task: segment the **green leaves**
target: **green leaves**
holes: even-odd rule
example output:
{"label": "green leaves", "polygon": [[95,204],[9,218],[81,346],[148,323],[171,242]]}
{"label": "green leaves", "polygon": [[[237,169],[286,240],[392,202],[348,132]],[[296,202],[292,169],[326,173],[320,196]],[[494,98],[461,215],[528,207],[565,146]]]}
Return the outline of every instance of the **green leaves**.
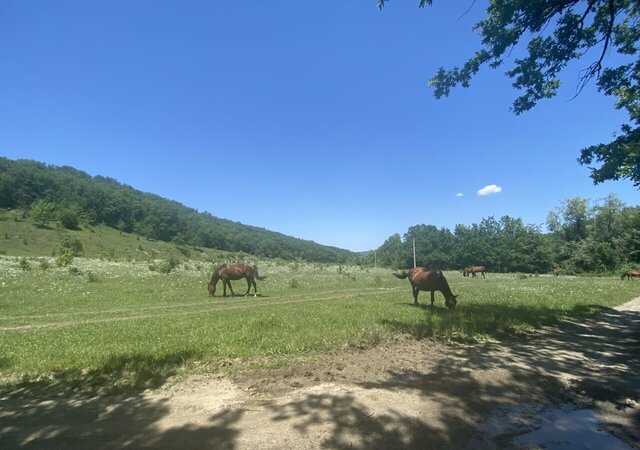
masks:
{"label": "green leaves", "polygon": [[[462,65],[447,69],[441,66],[428,83],[434,90],[434,96],[439,99],[448,96],[452,88],[458,86],[469,87],[473,76],[485,65],[495,69],[503,65],[512,53],[516,54],[513,64],[505,73],[512,81],[513,87],[520,92],[510,108],[516,115],[532,109],[540,100],[555,97],[561,84],[560,74],[570,61],[584,59],[588,54],[591,61],[579,75],[576,90],[577,96],[595,77],[598,89],[606,95],[616,97],[616,108],[629,112],[629,123],[622,125],[622,135],[612,142],[583,149],[579,162],[584,165],[598,162],[600,167],[591,167],[591,176],[596,184],[609,180],[627,178],[640,188],[640,161],[638,157],[638,136],[637,127],[640,123],[640,62],[638,58],[638,42],[640,38],[640,4],[633,0],[490,0],[485,19],[475,24],[474,29],[480,33],[482,48]],[[612,51],[632,58],[631,62],[612,67],[604,67]],[[432,1],[420,1],[419,6],[431,5]],[[387,1],[380,0],[377,7],[382,8]]]}
{"label": "green leaves", "polygon": [[48,201],[42,199],[33,203],[29,213],[32,219],[41,226],[46,226],[49,221],[53,220],[55,211],[55,205]]}

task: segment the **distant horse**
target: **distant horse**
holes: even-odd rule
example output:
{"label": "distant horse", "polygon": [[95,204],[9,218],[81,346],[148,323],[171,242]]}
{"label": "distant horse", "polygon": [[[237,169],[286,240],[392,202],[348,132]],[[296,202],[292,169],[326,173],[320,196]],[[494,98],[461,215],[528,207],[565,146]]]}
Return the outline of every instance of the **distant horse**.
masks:
{"label": "distant horse", "polygon": [[621,280],[625,280],[624,279],[626,275],[627,279],[628,279],[632,277],[640,277],[640,270],[631,270],[624,272],[621,276]]}
{"label": "distant horse", "polygon": [[421,267],[417,267],[404,272],[392,274],[398,278],[403,279],[408,278],[411,284],[414,298],[414,304],[418,306],[418,295],[420,290],[425,291],[430,291],[431,295],[431,307],[434,307],[434,291],[439,291],[444,295],[447,308],[453,310],[457,303],[457,296],[453,294],[446,279],[441,270],[434,269],[430,270]]}
{"label": "distant horse", "polygon": [[467,276],[471,275],[476,278],[476,273],[481,273],[483,278],[485,278],[485,273],[486,271],[485,266],[470,266],[463,269],[463,276]]}
{"label": "distant horse", "polygon": [[557,277],[559,277],[561,272],[562,271],[558,268],[554,268],[556,269],[553,269],[553,275]]}
{"label": "distant horse", "polygon": [[218,280],[223,280],[223,296],[226,296],[226,289],[228,285],[233,297],[235,294],[231,285],[230,280],[238,280],[244,278],[247,280],[248,287],[245,296],[248,295],[252,285],[254,289],[254,296],[257,296],[257,291],[256,280],[262,280],[266,278],[258,276],[258,269],[256,265],[250,264],[224,264],[215,269],[208,285],[209,295],[214,296],[216,291],[216,287]]}

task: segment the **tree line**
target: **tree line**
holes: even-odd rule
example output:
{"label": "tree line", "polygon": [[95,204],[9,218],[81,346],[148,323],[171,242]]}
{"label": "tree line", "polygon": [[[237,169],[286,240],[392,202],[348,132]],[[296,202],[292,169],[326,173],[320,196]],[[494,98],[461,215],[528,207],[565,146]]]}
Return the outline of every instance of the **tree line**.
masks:
{"label": "tree line", "polygon": [[456,225],[453,231],[431,225],[417,225],[410,227],[404,235],[396,234],[389,237],[376,251],[377,264],[395,268],[413,267],[413,239],[416,247],[416,262],[418,266],[457,270],[470,265],[485,265],[490,272],[508,272],[546,273],[559,267],[564,273],[597,272],[607,272],[640,265],[640,207],[626,205],[613,194],[599,203],[578,197],[567,200],[549,213],[546,223],[547,232],[543,231],[541,226],[526,224],[519,218],[505,216],[498,219],[489,217],[471,225]]}
{"label": "tree line", "polygon": [[136,233],[152,239],[230,251],[240,251],[262,257],[333,263],[344,263],[356,261],[360,256],[350,251],[288,236],[283,234],[217,217],[205,212],[201,212],[153,194],[142,192],[108,177],[93,176],[71,167],[60,167],[29,160],[11,160],[0,157],[0,208],[20,209],[28,213],[42,226],[46,226],[48,221],[56,220],[66,228],[73,229],[81,226],[101,224],[126,232]]}

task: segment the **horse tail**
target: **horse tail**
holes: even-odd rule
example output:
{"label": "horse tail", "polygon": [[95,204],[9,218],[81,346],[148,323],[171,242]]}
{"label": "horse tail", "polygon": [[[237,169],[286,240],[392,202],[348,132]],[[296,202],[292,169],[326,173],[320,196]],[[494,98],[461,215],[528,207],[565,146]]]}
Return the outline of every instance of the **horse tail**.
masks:
{"label": "horse tail", "polygon": [[394,276],[400,279],[405,279],[408,277],[408,273],[407,271],[403,271],[399,273],[393,273]]}
{"label": "horse tail", "polygon": [[255,268],[255,279],[259,281],[265,280],[268,277],[266,276],[261,276],[259,275],[257,265]]}

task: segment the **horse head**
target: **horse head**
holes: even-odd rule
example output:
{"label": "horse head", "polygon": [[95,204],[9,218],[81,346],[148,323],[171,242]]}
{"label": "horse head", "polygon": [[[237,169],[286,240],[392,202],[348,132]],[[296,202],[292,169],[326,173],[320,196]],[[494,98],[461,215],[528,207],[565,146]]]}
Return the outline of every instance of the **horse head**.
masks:
{"label": "horse head", "polygon": [[208,289],[210,297],[215,295],[216,287],[216,283],[209,282],[208,285]]}
{"label": "horse head", "polygon": [[457,303],[457,295],[453,295],[453,296],[449,298],[445,298],[445,304],[447,308],[451,311],[454,309]]}

